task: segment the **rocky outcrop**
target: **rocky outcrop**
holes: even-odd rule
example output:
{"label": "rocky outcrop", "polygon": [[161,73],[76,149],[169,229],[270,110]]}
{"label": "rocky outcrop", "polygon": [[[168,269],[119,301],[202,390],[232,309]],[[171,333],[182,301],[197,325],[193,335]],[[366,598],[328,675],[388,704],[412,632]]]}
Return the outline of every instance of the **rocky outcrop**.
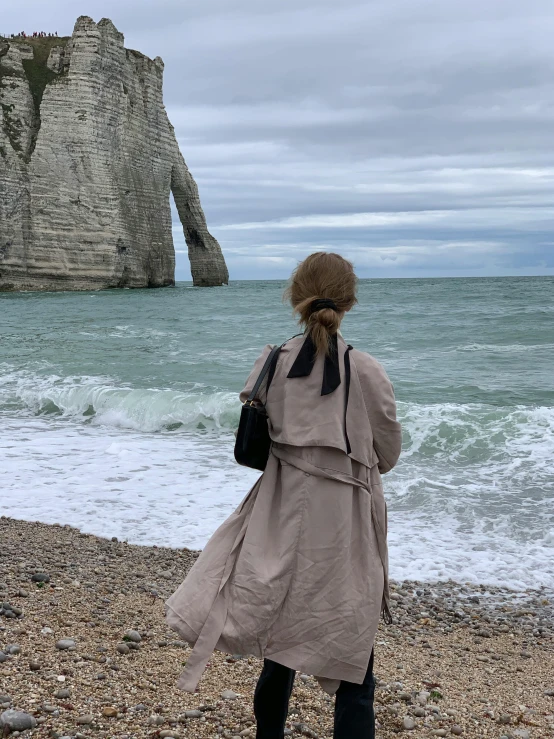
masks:
{"label": "rocky outcrop", "polygon": [[229,276],[219,244],[208,232],[196,185],[181,154],[162,101],[163,62],[124,48],[124,38],[107,18],[95,24],[88,16],[78,19],[71,39],[0,39],[0,290],[62,290],[173,285],[175,260],[171,226],[170,192],[174,197],[187,242],[194,284],[202,286],[225,284]]}

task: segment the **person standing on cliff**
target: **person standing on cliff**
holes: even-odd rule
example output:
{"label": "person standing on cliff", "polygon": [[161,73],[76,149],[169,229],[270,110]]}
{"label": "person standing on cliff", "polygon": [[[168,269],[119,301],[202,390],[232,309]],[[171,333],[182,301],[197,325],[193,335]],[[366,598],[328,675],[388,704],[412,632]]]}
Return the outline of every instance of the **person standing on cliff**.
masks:
{"label": "person standing on cliff", "polygon": [[[227,653],[264,657],[264,666],[255,691],[254,702],[258,739],[281,739],[284,735],[289,702],[296,670],[315,676],[326,691],[335,695],[334,739],[367,739],[375,736],[373,646],[380,614],[390,621],[388,587],[387,518],[381,475],[394,467],[401,452],[401,429],[397,419],[393,388],[382,366],[372,357],[347,345],[339,329],[343,318],[356,302],[356,278],[352,265],[337,254],[319,252],[308,256],[293,273],[287,294],[305,332],[282,345],[268,391],[264,380],[256,401],[265,404],[272,443],[266,469],[236,511],[216,531],[179,588],[166,602],[166,622],[194,647],[177,686],[194,692],[214,648]],[[245,403],[273,347],[267,346],[256,362],[239,398]]]}

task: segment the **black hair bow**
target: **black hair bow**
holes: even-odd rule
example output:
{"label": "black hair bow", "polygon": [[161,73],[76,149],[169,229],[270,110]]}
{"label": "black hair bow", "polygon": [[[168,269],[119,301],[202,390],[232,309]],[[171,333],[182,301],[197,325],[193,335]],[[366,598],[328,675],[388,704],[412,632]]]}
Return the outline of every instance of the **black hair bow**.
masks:
{"label": "black hair bow", "polygon": [[[330,337],[330,352],[325,355],[323,377],[321,392],[321,396],[330,394],[339,386],[341,382],[338,358],[338,341],[336,333]],[[295,378],[309,376],[311,373],[317,357],[317,349],[310,334],[308,334],[287,376],[289,378]]]}

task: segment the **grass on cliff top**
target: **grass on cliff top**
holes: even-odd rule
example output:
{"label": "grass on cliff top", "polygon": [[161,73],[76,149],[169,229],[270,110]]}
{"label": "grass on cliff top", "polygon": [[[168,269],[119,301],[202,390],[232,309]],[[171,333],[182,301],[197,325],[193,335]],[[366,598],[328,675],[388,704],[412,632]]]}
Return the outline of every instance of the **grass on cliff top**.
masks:
{"label": "grass on cliff top", "polygon": [[65,37],[51,37],[23,38],[19,37],[13,38],[7,38],[4,40],[11,44],[18,44],[31,46],[37,63],[45,65],[52,48],[58,46],[65,47],[70,39],[70,35]]}
{"label": "grass on cliff top", "polygon": [[53,47],[66,45],[70,37],[41,37],[39,38],[26,38],[8,39],[9,43],[15,43],[29,45],[33,50],[33,59],[23,59],[23,65],[33,99],[36,112],[39,116],[40,106],[46,85],[59,76],[47,67],[47,62],[50,52]]}

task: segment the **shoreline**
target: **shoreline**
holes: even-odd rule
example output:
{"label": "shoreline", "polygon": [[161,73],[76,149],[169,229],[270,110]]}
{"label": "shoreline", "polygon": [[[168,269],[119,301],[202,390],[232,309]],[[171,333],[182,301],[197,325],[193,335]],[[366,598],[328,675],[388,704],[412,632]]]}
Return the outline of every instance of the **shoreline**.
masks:
{"label": "shoreline", "polygon": [[[462,596],[466,597],[470,592],[490,599],[501,598],[531,600],[535,597],[545,596],[554,600],[554,584],[540,584],[533,587],[522,588],[512,584],[489,582],[485,580],[478,580],[464,581],[461,577],[458,581],[450,577],[443,579],[414,579],[410,577],[398,578],[391,576],[389,581],[399,587],[409,585],[415,588],[450,589],[454,592],[458,590],[462,592]],[[63,523],[53,520],[14,517],[11,512],[5,513],[0,512],[0,522],[4,519],[11,521],[73,530],[81,534],[105,541],[115,538],[121,543],[129,546],[148,549],[165,550],[176,552],[186,551],[198,555],[202,552],[202,547],[194,548],[183,546],[144,542],[140,539],[112,537],[109,532],[104,533],[94,526],[84,529],[73,523]],[[224,520],[214,522],[207,540]],[[230,504],[228,515],[232,513],[240,502],[240,499]],[[394,564],[395,554],[391,551],[389,542],[389,551],[390,561]],[[173,527],[178,530],[178,523]],[[389,541],[391,535],[389,529]]]}
{"label": "shoreline", "polygon": [[[179,692],[174,685],[191,649],[165,626],[163,603],[185,576],[199,553],[191,550],[132,544],[87,534],[67,525],[22,521],[2,516],[0,520],[0,603],[11,607],[0,609],[0,651],[9,652],[0,664],[0,714],[9,707],[32,714],[39,723],[32,736],[131,738],[148,737],[255,737],[251,698],[260,669],[260,659],[215,653],[195,695]],[[393,626],[380,626],[376,641],[376,714],[379,737],[391,737],[403,730],[415,737],[463,735],[469,737],[547,737],[554,731],[554,596],[547,589],[522,591],[449,582],[425,583],[406,581],[392,584]],[[310,676],[298,675],[287,725],[294,734],[321,738],[332,735],[332,702]],[[55,648],[60,639],[74,640],[69,649]],[[124,637],[128,630],[136,631],[140,642]],[[32,576],[47,575],[48,582],[33,582]]]}

